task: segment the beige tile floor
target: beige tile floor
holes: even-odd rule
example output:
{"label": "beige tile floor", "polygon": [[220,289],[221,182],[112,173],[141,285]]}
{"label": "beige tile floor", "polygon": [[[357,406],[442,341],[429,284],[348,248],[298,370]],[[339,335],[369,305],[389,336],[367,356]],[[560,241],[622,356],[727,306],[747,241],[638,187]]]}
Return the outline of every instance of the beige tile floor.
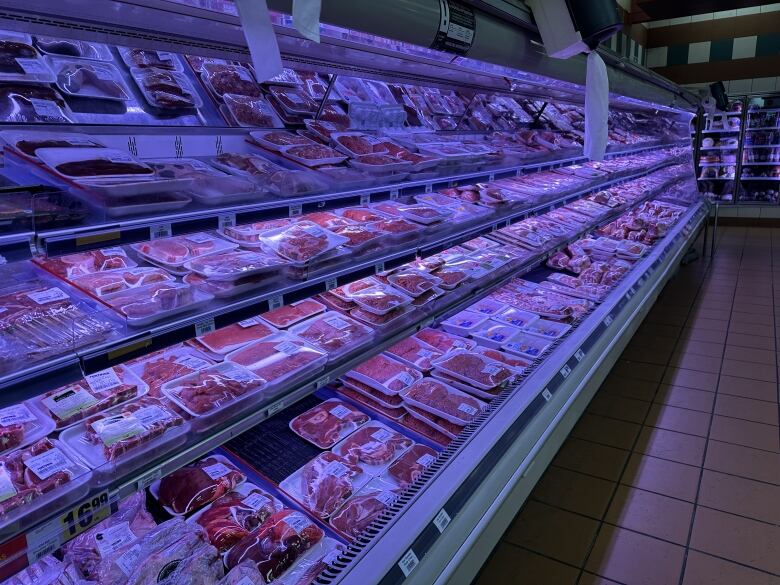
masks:
{"label": "beige tile floor", "polygon": [[701,260],[683,268],[669,284],[476,579],[475,585],[516,584],[541,585],[780,585],[780,431],[778,415],[778,368],[780,353],[780,228],[721,228],[717,254],[710,264]]}

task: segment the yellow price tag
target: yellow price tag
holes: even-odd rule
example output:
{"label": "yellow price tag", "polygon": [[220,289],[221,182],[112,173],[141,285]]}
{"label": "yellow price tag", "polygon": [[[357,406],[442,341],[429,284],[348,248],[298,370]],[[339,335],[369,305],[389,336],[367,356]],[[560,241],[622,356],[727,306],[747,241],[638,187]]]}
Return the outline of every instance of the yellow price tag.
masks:
{"label": "yellow price tag", "polygon": [[60,525],[63,531],[64,541],[70,540],[103,520],[110,516],[112,512],[109,502],[109,494],[107,490],[77,504],[59,517]]}

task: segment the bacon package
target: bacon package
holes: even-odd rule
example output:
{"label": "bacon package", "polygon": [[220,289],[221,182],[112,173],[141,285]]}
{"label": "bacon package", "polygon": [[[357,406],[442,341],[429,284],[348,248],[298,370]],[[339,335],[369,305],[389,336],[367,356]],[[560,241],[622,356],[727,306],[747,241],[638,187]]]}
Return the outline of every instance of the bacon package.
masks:
{"label": "bacon package", "polygon": [[377,354],[362,363],[354,369],[347,372],[346,376],[353,378],[387,395],[396,395],[402,390],[421,378],[422,376],[418,370],[392,358],[384,354]]}
{"label": "bacon package", "polygon": [[329,311],[290,328],[291,333],[300,337],[309,342],[317,348],[329,354],[329,361],[333,361],[346,352],[354,350],[368,343],[372,338],[371,329],[346,316]]}
{"label": "bacon package", "polygon": [[378,478],[371,481],[345,503],[329,520],[331,526],[350,539],[356,538],[397,499],[400,490],[395,486],[384,482]]}
{"label": "bacon package", "polygon": [[352,432],[369,421],[369,416],[345,402],[337,399],[329,399],[292,419],[289,424],[290,429],[298,435],[321,449],[329,449]]}
{"label": "bacon package", "polygon": [[262,577],[268,583],[280,577],[301,555],[323,539],[325,532],[303,513],[286,508],[270,516],[262,525],[243,538],[231,549],[225,558],[225,565],[231,569],[247,561],[255,563]]}
{"label": "bacon package", "polygon": [[353,463],[360,465],[365,471],[372,472],[382,469],[395,459],[398,455],[410,447],[414,443],[411,439],[377,421],[371,421],[344,439],[332,449],[334,453]]}
{"label": "bacon package", "polygon": [[114,247],[72,254],[54,258],[35,258],[34,262],[61,278],[68,280],[81,276],[120,269],[137,267],[137,263],[129,258],[121,247]]}
{"label": "bacon package", "polygon": [[401,392],[401,396],[405,402],[445,419],[455,424],[466,424],[472,421],[486,406],[484,402],[473,397],[442,382],[435,379],[426,377]]}
{"label": "bacon package", "polygon": [[398,485],[399,487],[404,488],[415,482],[422,474],[436,459],[438,454],[434,449],[422,444],[415,444],[395,460],[387,469],[382,477],[389,481]]}
{"label": "bacon package", "polygon": [[163,506],[173,515],[182,515],[197,510],[214,501],[232,490],[245,481],[246,476],[240,471],[226,458],[220,455],[211,455],[199,461],[181,468],[152,484],[150,490],[159,502]]}
{"label": "bacon package", "polygon": [[325,305],[313,299],[304,299],[304,300],[292,303],[267,312],[262,315],[263,319],[279,329],[285,329],[299,322],[324,312],[326,309]]}
{"label": "bacon package", "polygon": [[88,375],[80,381],[48,392],[36,398],[36,404],[55,421],[58,430],[78,422],[87,417],[132,399],[142,396],[148,392],[149,387],[144,383],[126,366],[120,365]]}

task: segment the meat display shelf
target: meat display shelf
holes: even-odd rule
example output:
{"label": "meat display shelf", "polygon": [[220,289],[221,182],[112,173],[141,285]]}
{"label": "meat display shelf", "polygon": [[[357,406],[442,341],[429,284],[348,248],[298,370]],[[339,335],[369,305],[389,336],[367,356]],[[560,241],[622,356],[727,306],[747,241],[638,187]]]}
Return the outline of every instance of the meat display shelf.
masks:
{"label": "meat display shelf", "polygon": [[32,256],[34,250],[35,240],[35,233],[31,232],[19,232],[0,236],[0,265],[16,261],[29,260]]}
{"label": "meat display shelf", "polygon": [[16,403],[40,392],[50,389],[53,377],[61,383],[75,381],[83,374],[89,374],[185,340],[204,332],[243,320],[273,307],[297,301],[364,277],[408,263],[418,257],[426,257],[478,236],[559,207],[593,192],[640,177],[677,162],[668,160],[635,173],[592,184],[583,190],[552,199],[538,205],[494,216],[480,223],[424,241],[401,247],[390,253],[386,252],[343,265],[334,269],[313,274],[306,280],[232,301],[216,303],[195,315],[185,316],[78,352],[64,357],[7,374],[0,379],[0,406]]}
{"label": "meat display shelf", "polygon": [[[116,222],[100,223],[89,226],[40,232],[36,234],[38,249],[48,257],[63,255],[108,246],[128,244],[147,240],[162,228],[173,236],[207,230],[215,230],[225,225],[234,225],[294,216],[306,213],[375,202],[442,189],[462,184],[483,182],[546,170],[588,161],[581,155],[566,155],[559,158],[508,166],[500,165],[476,172],[445,175],[431,179],[394,183],[368,188],[267,201],[260,203],[213,207],[212,209],[157,215],[153,217]],[[607,158],[614,158],[681,145],[680,141],[668,143],[647,145],[613,151],[607,154]]]}
{"label": "meat display shelf", "polygon": [[606,299],[558,346],[554,353],[510,394],[508,398],[466,431],[407,494],[367,531],[368,536],[349,546],[333,569],[320,576],[320,582],[362,585],[369,582],[381,585],[418,584],[470,584],[476,574],[583,411],[683,257],[706,218],[706,205],[700,202],[689,209],[679,223]]}
{"label": "meat display shelf", "polygon": [[780,181],[780,177],[776,176],[770,177],[749,177],[743,176],[739,178],[742,181]]}
{"label": "meat display shelf", "polygon": [[780,143],[776,144],[766,144],[762,145],[754,144],[745,144],[742,149],[761,149],[776,148],[780,147]]}
{"label": "meat display shelf", "polygon": [[[400,340],[472,304],[510,280],[535,268],[549,256],[599,226],[611,222],[626,211],[655,196],[671,183],[681,179],[676,177],[634,201],[631,205],[622,207],[543,249],[520,264],[509,264],[469,286],[448,293],[442,305],[415,320],[389,331],[382,340],[373,344],[369,352],[362,348],[344,356],[326,370],[297,383],[282,396],[248,407],[208,433],[191,433],[191,442],[174,453],[145,460],[143,467],[111,478],[109,483],[91,488],[90,494],[76,505],[39,517],[32,514],[0,532],[0,577],[7,576],[56,549],[63,543],[84,531],[106,516],[119,500],[147,487],[155,480],[202,456],[234,437],[325,385],[362,362],[369,356],[380,352]],[[702,215],[703,205],[697,202],[670,234],[657,244],[651,257],[642,261],[630,274],[643,283],[652,278],[645,265],[662,250],[666,250],[670,242],[679,244],[680,226],[689,226],[692,214]],[[635,286],[626,291],[627,284],[619,286],[609,298],[625,295],[624,304],[635,294]],[[520,416],[524,421],[532,410]],[[457,439],[452,445],[458,446],[463,442]],[[253,315],[262,309],[255,305]],[[589,351],[589,346],[583,345],[583,351]],[[548,384],[551,393],[557,389]],[[398,557],[395,550],[390,558]],[[358,583],[374,582],[364,579]]]}
{"label": "meat display shelf", "polygon": [[700,146],[700,150],[738,150],[739,146],[737,145],[733,145],[735,146],[712,146],[708,147]]}
{"label": "meat display shelf", "polygon": [[746,132],[768,131],[775,130],[780,130],[780,127],[774,126],[769,127],[751,128],[746,128]]}
{"label": "meat display shelf", "polygon": [[745,166],[780,166],[780,161],[774,162],[747,162],[743,161],[742,165]]}

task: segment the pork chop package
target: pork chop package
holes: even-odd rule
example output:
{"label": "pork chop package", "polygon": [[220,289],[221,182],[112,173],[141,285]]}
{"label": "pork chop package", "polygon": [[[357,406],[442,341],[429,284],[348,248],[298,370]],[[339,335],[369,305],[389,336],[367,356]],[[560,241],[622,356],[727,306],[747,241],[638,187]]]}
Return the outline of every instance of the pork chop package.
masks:
{"label": "pork chop package", "polygon": [[444,444],[448,444],[449,440],[457,438],[466,423],[454,423],[431,412],[422,409],[409,403],[404,403],[404,409],[408,415],[400,422],[405,426],[419,432],[425,436],[430,438],[428,433],[420,429],[430,429],[444,436],[448,439]]}
{"label": "pork chop package", "polygon": [[376,477],[368,483],[357,493],[344,503],[341,507],[329,520],[330,525],[350,540],[354,539],[359,535],[395,501],[400,493],[399,488]]}
{"label": "pork chop package", "polygon": [[266,583],[259,571],[256,564],[250,560],[247,560],[232,568],[217,585],[263,585]]}
{"label": "pork chop package", "polygon": [[456,424],[466,424],[472,421],[486,406],[484,402],[433,378],[424,378],[401,392],[401,396],[405,402]]}
{"label": "pork chop package", "polygon": [[313,299],[304,299],[304,300],[292,303],[267,312],[262,314],[262,318],[276,327],[280,329],[285,329],[304,320],[319,314],[326,310],[326,306],[319,302]]}
{"label": "pork chop package", "polygon": [[331,515],[354,493],[370,480],[371,476],[360,466],[331,452],[324,452],[314,458],[281,482],[278,486],[318,518],[325,519]]}
{"label": "pork chop package", "polygon": [[49,555],[44,557],[35,563],[27,567],[9,579],[3,582],[3,585],[80,585],[84,582],[73,564],[61,562],[53,556]]}
{"label": "pork chop package", "polygon": [[281,510],[284,506],[276,497],[257,486],[251,483],[245,482],[226,494],[218,498],[207,507],[192,515],[188,520],[198,524],[203,527],[211,544],[217,548],[220,553],[228,551],[244,537],[257,528],[272,515]]}
{"label": "pork chop package", "polygon": [[152,484],[149,489],[152,494],[166,510],[173,515],[183,515],[199,509],[234,489],[246,479],[245,475],[240,471],[224,456],[218,454],[209,456],[199,461],[179,469]]}
{"label": "pork chop package", "polygon": [[270,325],[262,317],[252,317],[233,324],[220,328],[197,337],[197,341],[215,354],[223,356],[252,342],[266,337],[278,331]]}
{"label": "pork chop package", "polygon": [[422,378],[422,374],[415,368],[407,365],[385,354],[379,354],[370,358],[348,372],[345,375],[371,387],[386,395],[393,396],[416,381]]}
{"label": "pork chop package", "polygon": [[54,430],[55,424],[53,420],[42,412],[31,402],[25,402],[0,409],[0,453],[25,446],[41,439]]}
{"label": "pork chop package", "polygon": [[322,314],[300,323],[290,328],[289,332],[310,343],[315,347],[327,352],[329,361],[334,361],[346,354],[368,345],[373,338],[372,330],[368,327],[349,317],[332,311],[328,311]]}
{"label": "pork chop package", "polygon": [[305,514],[288,508],[284,508],[270,517],[259,527],[236,544],[225,557],[225,565],[230,569],[250,560],[254,563],[265,581],[270,582],[280,577],[304,553],[323,539],[324,531]]}
{"label": "pork chop package", "polygon": [[185,262],[190,261],[203,256],[237,248],[237,244],[225,240],[206,233],[195,233],[186,235],[152,240],[130,246],[141,256],[150,262],[175,271],[182,272],[182,268]]}
{"label": "pork chop package", "polygon": [[329,399],[292,419],[289,424],[290,429],[298,435],[321,449],[328,449],[332,447],[342,439],[370,420],[368,415],[338,399]]}
{"label": "pork chop package", "polygon": [[400,361],[423,371],[429,371],[432,367],[432,360],[444,354],[421,339],[411,336],[386,349],[386,353]]}
{"label": "pork chop package", "polygon": [[392,485],[396,485],[401,488],[405,488],[415,482],[430,465],[436,460],[438,453],[433,449],[425,445],[419,443],[414,445],[406,451],[392,463],[382,475],[382,479]]}
{"label": "pork chop package", "polygon": [[433,361],[434,372],[439,370],[478,389],[485,390],[490,390],[504,385],[514,378],[514,372],[500,362],[493,360],[482,354],[465,350],[456,350]]}
{"label": "pork chop package", "polygon": [[414,444],[411,439],[377,421],[371,421],[344,439],[333,448],[332,452],[359,466],[365,471],[374,475],[378,474],[399,455]]}
{"label": "pork chop package", "polygon": [[96,580],[105,569],[110,562],[110,558],[114,552],[128,544],[134,542],[156,528],[156,523],[146,508],[146,497],[144,492],[139,492],[120,502],[118,511],[89,530],[77,536],[62,547],[63,557],[65,561],[73,564],[87,580]]}
{"label": "pork chop package", "polygon": [[161,388],[163,384],[169,381],[209,367],[215,363],[210,357],[194,348],[182,344],[178,344],[131,361],[124,364],[149,386],[149,395],[157,398],[162,397]]}
{"label": "pork chop package", "polygon": [[82,276],[121,269],[127,269],[136,267],[137,263],[128,257],[124,250],[119,246],[71,254],[54,258],[35,258],[34,262],[56,275],[66,280],[70,280]]}

